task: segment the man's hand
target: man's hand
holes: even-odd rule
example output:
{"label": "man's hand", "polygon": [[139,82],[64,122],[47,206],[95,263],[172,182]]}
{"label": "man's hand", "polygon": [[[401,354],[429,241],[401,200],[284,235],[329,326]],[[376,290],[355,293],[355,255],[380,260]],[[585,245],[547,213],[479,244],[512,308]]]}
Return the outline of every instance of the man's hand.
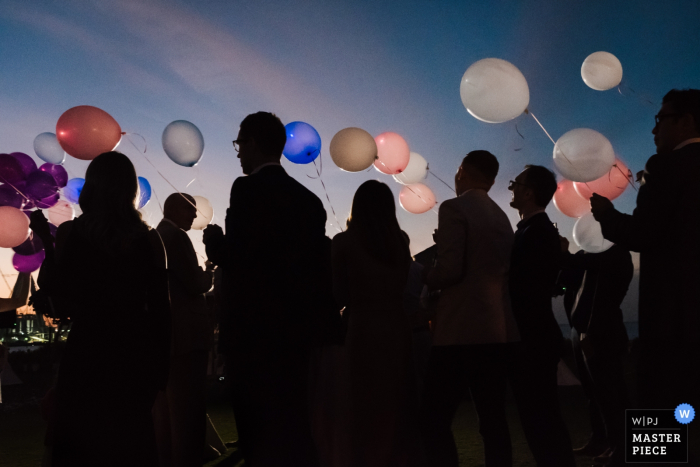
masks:
{"label": "man's hand", "polygon": [[568,239],[560,235],[559,237],[560,241],[560,245],[561,251],[562,252],[564,253],[569,251],[569,243]]}
{"label": "man's hand", "polygon": [[599,222],[606,212],[610,210],[614,209],[612,202],[607,198],[597,194],[598,193],[593,193],[590,199],[591,210],[594,217]]}
{"label": "man's hand", "polygon": [[212,238],[224,235],[221,227],[215,224],[211,224],[206,227],[203,232],[203,243],[206,245],[208,241]]}
{"label": "man's hand", "polygon": [[30,227],[33,232],[40,238],[45,245],[49,243],[53,243],[53,239],[50,232],[49,224],[47,220],[41,210],[36,210],[31,213],[30,218]]}

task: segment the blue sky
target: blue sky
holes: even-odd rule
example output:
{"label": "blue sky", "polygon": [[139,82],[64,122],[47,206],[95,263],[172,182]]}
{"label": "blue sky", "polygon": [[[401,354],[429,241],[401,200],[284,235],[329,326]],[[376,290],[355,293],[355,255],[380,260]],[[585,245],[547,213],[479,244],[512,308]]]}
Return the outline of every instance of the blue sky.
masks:
{"label": "blue sky", "polygon": [[[491,194],[516,225],[518,215],[508,205],[507,183],[528,163],[552,166],[552,144],[532,119],[525,115],[504,124],[485,124],[468,115],[459,98],[459,82],[468,65],[482,58],[495,57],[510,61],[522,71],[530,87],[530,108],[555,139],[572,128],[589,127],[606,135],[621,158],[636,172],[654,152],[651,130],[657,107],[644,99],[657,103],[670,88],[700,87],[700,2],[504,1],[462,2],[411,1],[249,2],[219,1],[55,1],[25,2],[0,0],[0,151],[33,153],[32,141],[41,132],[54,131],[57,118],[68,108],[85,104],[100,107],[115,117],[124,131],[144,136],[148,146],[146,155],[180,191],[195,177],[187,192],[209,198],[215,209],[215,222],[222,224],[232,181],[242,174],[231,145],[244,115],[260,110],[274,111],[285,123],[300,119],[314,126],[323,138],[324,182],[341,224],[348,214],[355,189],[367,178],[384,180],[398,196],[400,186],[390,177],[373,171],[356,174],[341,172],[327,156],[331,137],[343,127],[358,126],[374,135],[391,130],[403,135],[412,149],[425,157],[435,173],[450,183],[463,155],[473,149],[488,149],[500,159],[501,170]],[[181,118],[198,125],[205,138],[204,158],[196,168],[178,167],[165,156],[159,140],[167,123]],[[623,93],[592,91],[581,80],[580,67],[587,55],[600,49],[616,54],[623,66]],[[411,237],[414,254],[432,244],[430,234],[437,224],[435,212],[411,215],[398,208],[399,221]],[[126,140],[118,148],[128,155],[162,201],[173,190]],[[313,169],[284,162],[290,173],[321,197],[329,213],[329,236],[338,231],[319,181],[306,177]],[[549,206],[548,213],[570,239],[574,221]],[[143,216],[153,226],[163,217],[154,196]],[[614,204],[623,211],[632,212],[636,193],[629,189]],[[431,175],[426,181],[441,201],[453,194]],[[70,158],[65,162],[71,176],[83,176],[87,163]],[[0,267],[6,275],[12,272],[8,249],[0,252]],[[144,147],[140,138],[132,135],[135,145]],[[202,233],[191,233],[196,246]]]}

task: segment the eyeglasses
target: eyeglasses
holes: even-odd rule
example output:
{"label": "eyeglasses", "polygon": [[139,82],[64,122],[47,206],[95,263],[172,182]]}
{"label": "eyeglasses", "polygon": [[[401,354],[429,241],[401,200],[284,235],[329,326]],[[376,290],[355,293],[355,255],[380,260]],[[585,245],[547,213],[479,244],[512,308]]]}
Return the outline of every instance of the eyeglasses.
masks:
{"label": "eyeglasses", "polygon": [[511,180],[509,181],[508,190],[513,190],[515,186],[516,185],[521,185],[525,187],[530,188],[528,185],[521,182],[513,181],[515,180]]}
{"label": "eyeglasses", "polygon": [[233,140],[232,142],[233,144],[234,149],[237,153],[240,152],[240,144],[246,141]]}
{"label": "eyeglasses", "polygon": [[662,120],[668,117],[681,115],[677,113],[665,113],[667,114],[655,115],[655,126],[659,124]]}

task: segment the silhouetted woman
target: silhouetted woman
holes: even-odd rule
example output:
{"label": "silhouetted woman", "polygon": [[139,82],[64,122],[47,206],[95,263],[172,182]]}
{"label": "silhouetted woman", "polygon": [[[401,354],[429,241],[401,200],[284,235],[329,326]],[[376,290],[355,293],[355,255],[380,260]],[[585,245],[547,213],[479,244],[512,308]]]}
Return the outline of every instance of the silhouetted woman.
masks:
{"label": "silhouetted woman", "polygon": [[169,304],[164,252],[158,236],[145,225],[135,207],[138,185],[135,169],[127,157],[117,151],[99,155],[89,165],[79,202],[83,213],[79,218],[59,225],[54,253],[46,219],[39,212],[32,214],[32,227],[49,248],[39,276],[39,284],[50,296],[57,313],[70,316],[72,325],[55,387],[56,405],[53,420],[53,466],[158,466],[151,411],[158,389],[165,386],[169,345]]}
{"label": "silhouetted woman", "polygon": [[337,302],[346,307],[348,329],[345,343],[346,351],[347,377],[346,439],[345,454],[337,457],[339,465],[371,467],[395,467],[411,465],[418,460],[415,453],[418,443],[414,436],[411,411],[413,380],[411,353],[411,330],[403,305],[403,294],[407,281],[411,259],[408,246],[402,235],[396,216],[393,196],[387,185],[377,181],[367,181],[361,185],[355,194],[346,232],[337,234],[333,240],[333,289]]}

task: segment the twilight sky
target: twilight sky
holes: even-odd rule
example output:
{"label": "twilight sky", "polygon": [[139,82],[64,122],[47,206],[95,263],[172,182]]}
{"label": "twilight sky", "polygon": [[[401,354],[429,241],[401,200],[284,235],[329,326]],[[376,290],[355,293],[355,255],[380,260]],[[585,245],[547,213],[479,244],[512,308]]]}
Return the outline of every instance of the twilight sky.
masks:
{"label": "twilight sky", "polygon": [[[383,131],[396,131],[428,161],[433,172],[450,183],[463,156],[472,149],[487,149],[498,157],[502,167],[491,194],[516,225],[518,215],[509,205],[508,184],[528,162],[552,167],[552,143],[527,114],[504,124],[486,124],[468,115],[459,98],[459,81],[469,64],[492,56],[510,61],[522,71],[530,87],[530,108],[555,139],[572,128],[587,127],[605,134],[620,157],[635,173],[655,151],[651,133],[653,118],[662,97],[670,88],[700,88],[700,1],[473,1],[371,1],[287,2],[277,0],[239,1],[52,1],[28,2],[0,0],[0,152],[24,152],[36,158],[31,144],[38,133],[55,130],[56,119],[67,109],[77,105],[94,105],[111,114],[126,132],[143,136],[147,143],[146,155],[179,190],[209,198],[215,209],[215,223],[223,224],[231,182],[242,173],[231,144],[245,115],[262,109],[274,112],[286,123],[300,119],[316,127],[323,141],[323,178],[340,223],[345,223],[355,189],[366,179],[382,179],[397,195],[400,187],[391,177],[373,170],[357,174],[341,172],[331,161],[327,149],[334,134],[344,127],[359,126],[375,136]],[[196,168],[179,167],[167,158],[159,141],[167,123],[181,119],[197,124],[205,139],[204,157]],[[624,69],[622,91],[595,92],[583,83],[579,69],[586,56],[602,49],[618,56]],[[430,234],[438,222],[434,211],[415,216],[398,208],[399,223],[410,234],[414,254],[433,244]],[[148,179],[162,202],[173,190],[125,138],[118,148],[132,159],[140,176]],[[320,182],[309,177],[314,168],[282,161],[288,172],[321,197],[329,214],[328,235],[338,231]],[[574,222],[549,205],[547,213],[570,240]],[[154,227],[162,217],[155,195],[144,211],[144,218]],[[68,157],[65,165],[71,177],[83,177],[88,163]],[[629,188],[614,204],[623,211],[632,212],[636,194]],[[454,195],[431,175],[426,182],[441,201]],[[0,250],[0,268],[12,284],[11,250]],[[197,249],[202,252],[200,231],[190,233]],[[135,145],[143,149],[141,137],[132,136]],[[0,295],[7,296],[7,288],[0,280]]]}

